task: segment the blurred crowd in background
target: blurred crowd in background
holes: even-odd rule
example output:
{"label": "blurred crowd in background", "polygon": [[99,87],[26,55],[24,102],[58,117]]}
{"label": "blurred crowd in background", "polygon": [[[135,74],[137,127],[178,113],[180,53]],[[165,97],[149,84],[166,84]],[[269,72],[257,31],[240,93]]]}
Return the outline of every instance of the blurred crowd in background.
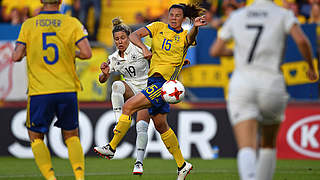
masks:
{"label": "blurred crowd in background", "polygon": [[[199,3],[206,11],[205,15],[206,15],[209,21],[209,26],[218,29],[224,22],[231,12],[237,9],[253,3],[254,0],[179,0],[153,0],[151,3],[146,4],[145,11],[140,11],[135,14],[135,22],[130,25],[144,24],[159,20],[166,22],[167,21],[168,7],[174,3]],[[61,11],[62,12],[78,18],[84,25],[87,25],[87,19],[89,10],[92,6],[94,13],[93,19],[94,23],[89,39],[96,42],[101,19],[101,12],[104,6],[112,7],[113,3],[119,2],[122,0],[62,0]],[[0,0],[0,13],[1,11],[0,22],[2,23],[21,24],[28,18],[37,15],[41,10],[42,5],[39,0]],[[275,3],[285,8],[292,10],[300,22],[301,24],[312,23],[320,23],[320,0],[275,0]],[[122,1],[128,4],[129,1]]]}

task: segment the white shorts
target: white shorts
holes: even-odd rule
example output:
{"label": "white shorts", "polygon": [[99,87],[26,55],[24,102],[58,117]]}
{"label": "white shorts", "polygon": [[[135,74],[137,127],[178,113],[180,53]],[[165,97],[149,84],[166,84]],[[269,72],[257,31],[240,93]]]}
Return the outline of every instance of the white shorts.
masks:
{"label": "white shorts", "polygon": [[269,72],[257,71],[244,71],[238,71],[233,73],[229,86],[229,91],[227,103],[227,109],[232,126],[240,122],[245,120],[254,119],[258,120],[262,124],[279,124],[284,118],[284,112],[287,104],[288,98],[288,93],[287,95],[284,79],[281,74],[273,74]]}
{"label": "white shorts", "polygon": [[143,84],[135,85],[131,82],[127,81],[125,81],[131,89],[133,91],[134,95],[138,94],[140,92],[145,88],[147,87],[147,83]]}

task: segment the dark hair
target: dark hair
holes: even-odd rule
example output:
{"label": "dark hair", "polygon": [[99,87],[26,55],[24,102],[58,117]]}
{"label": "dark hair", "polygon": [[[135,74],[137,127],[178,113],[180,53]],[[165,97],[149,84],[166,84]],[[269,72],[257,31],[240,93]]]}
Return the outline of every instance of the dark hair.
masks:
{"label": "dark hair", "polygon": [[42,0],[41,2],[44,4],[57,4],[61,2],[58,0]]}
{"label": "dark hair", "polygon": [[230,7],[235,10],[237,9],[237,6],[231,3],[229,3],[225,6],[228,7]]}
{"label": "dark hair", "polygon": [[198,17],[204,14],[205,10],[206,9],[200,8],[198,4],[187,4],[181,3],[179,4],[173,4],[169,9],[169,13],[172,8],[178,8],[183,10],[183,13],[184,17],[188,17],[192,22],[196,17]]}
{"label": "dark hair", "polygon": [[118,17],[117,17],[112,20],[113,28],[112,33],[114,34],[116,32],[122,31],[126,33],[129,36],[131,32],[131,31],[130,27],[123,23],[121,19]]}

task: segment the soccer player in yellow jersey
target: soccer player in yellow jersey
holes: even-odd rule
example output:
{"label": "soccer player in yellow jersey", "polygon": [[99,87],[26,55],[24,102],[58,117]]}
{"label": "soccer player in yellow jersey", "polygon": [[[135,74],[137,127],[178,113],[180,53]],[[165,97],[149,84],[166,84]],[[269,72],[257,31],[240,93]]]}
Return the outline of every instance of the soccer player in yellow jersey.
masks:
{"label": "soccer player in yellow jersey", "polygon": [[27,116],[26,126],[27,126],[32,149],[36,163],[44,177],[48,180],[56,180],[52,166],[50,154],[48,148],[43,142],[44,134],[46,134],[55,115],[58,119],[54,125],[62,129],[63,136],[68,149],[69,157],[76,180],[84,180],[84,154],[80,142],[78,132],[78,106],[77,93],[81,88],[80,82],[76,74],[75,67],[75,57],[82,59],[87,59],[91,57],[91,49],[87,37],[87,32],[82,25],[77,19],[59,13],[59,5],[62,0],[40,0],[43,4],[43,11],[37,16],[29,19],[23,23],[17,42],[16,47],[12,55],[12,60],[15,62],[21,61],[26,54],[28,81],[28,93]]}
{"label": "soccer player in yellow jersey", "polygon": [[[178,167],[178,180],[185,178],[192,168],[191,164],[185,161],[181,153],[176,135],[167,123],[167,115],[169,111],[169,104],[164,101],[161,97],[161,86],[168,80],[175,80],[177,77],[184,63],[184,60],[188,47],[195,44],[195,40],[199,26],[203,26],[207,24],[205,17],[199,15],[203,10],[195,5],[175,4],[169,8],[169,25],[161,22],[155,22],[132,33],[129,37],[132,43],[133,43],[142,49],[144,56],[150,60],[150,68],[148,82],[148,87],[146,88],[138,94],[126,101],[123,107],[121,116],[115,129],[113,138],[108,145],[102,147],[95,147],[96,151],[98,148],[102,154],[107,158],[112,158],[117,146],[130,127],[131,123],[131,115],[137,111],[145,108],[149,108],[149,113],[154,122],[155,126],[168,150],[173,155]],[[152,54],[140,39],[148,35],[152,37]],[[189,32],[180,27],[187,16],[193,22],[193,26]]]}

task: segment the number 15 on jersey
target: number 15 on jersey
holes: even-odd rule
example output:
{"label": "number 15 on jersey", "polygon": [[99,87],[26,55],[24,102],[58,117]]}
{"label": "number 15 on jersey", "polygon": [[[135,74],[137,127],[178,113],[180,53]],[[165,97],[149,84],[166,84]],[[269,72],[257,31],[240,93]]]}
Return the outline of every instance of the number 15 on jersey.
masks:
{"label": "number 15 on jersey", "polygon": [[171,47],[172,40],[166,39],[166,37],[163,41],[162,45],[162,49],[163,49],[167,51],[168,51],[172,48]]}

